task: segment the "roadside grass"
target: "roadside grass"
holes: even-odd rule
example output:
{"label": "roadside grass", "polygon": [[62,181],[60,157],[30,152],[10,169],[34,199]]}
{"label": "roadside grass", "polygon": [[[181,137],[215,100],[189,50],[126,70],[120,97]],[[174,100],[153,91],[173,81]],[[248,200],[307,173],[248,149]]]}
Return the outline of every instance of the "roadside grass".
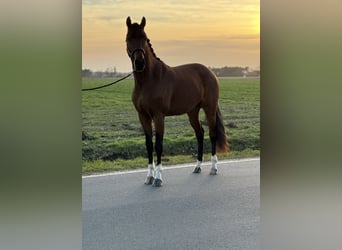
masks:
{"label": "roadside grass", "polygon": [[[138,118],[136,111],[131,100],[131,95],[133,88],[133,79],[127,79],[115,85],[107,88],[82,93],[82,131],[84,135],[82,142],[82,173],[87,173],[145,168],[147,164],[144,136]],[[251,157],[260,155],[260,78],[220,79],[220,97],[219,102],[225,125],[228,141],[230,145],[230,153],[220,156],[221,159]],[[196,162],[197,144],[193,130],[189,123],[187,115],[166,117],[165,125],[163,165],[192,162]],[[113,80],[106,78],[102,79],[84,78],[82,88],[98,86]],[[205,135],[204,150],[207,154],[203,157],[205,161],[210,159],[210,144],[207,127],[204,125]],[[200,116],[201,121],[205,121],[204,111],[201,111]]]}

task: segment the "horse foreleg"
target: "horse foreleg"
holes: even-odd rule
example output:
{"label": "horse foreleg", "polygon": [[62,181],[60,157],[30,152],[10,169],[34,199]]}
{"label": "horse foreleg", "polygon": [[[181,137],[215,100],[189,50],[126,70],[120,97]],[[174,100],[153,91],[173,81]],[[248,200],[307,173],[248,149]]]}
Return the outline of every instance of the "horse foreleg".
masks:
{"label": "horse foreleg", "polygon": [[157,166],[155,172],[155,178],[153,182],[152,186],[156,187],[160,187],[162,184],[162,170],[163,170],[161,162],[161,158],[163,151],[163,144],[164,124],[164,116],[161,115],[154,118],[155,128],[156,132],[156,136],[155,149],[157,157]]}
{"label": "horse foreleg", "polygon": [[154,173],[155,167],[153,162],[152,164],[148,164],[148,170],[146,178],[144,183],[147,185],[151,185],[153,183],[154,179]]}
{"label": "horse foreleg", "polygon": [[152,184],[154,180],[154,176],[155,166],[153,159],[153,145],[152,136],[147,133],[145,133],[146,149],[147,149],[148,157],[148,170],[147,175],[145,180],[145,184],[150,185]]}
{"label": "horse foreleg", "polygon": [[152,185],[155,187],[160,187],[162,184],[162,170],[163,170],[161,162],[161,157],[163,150],[163,136],[158,133],[156,133],[156,138],[155,149],[157,156],[157,166],[155,172],[155,178]]}
{"label": "horse foreleg", "polygon": [[154,171],[155,167],[153,159],[153,150],[152,131],[152,119],[147,115],[145,115],[141,113],[139,113],[139,119],[145,134],[145,140],[146,148],[148,156],[148,166],[147,175],[144,183],[148,185],[152,184],[152,183],[154,179]]}

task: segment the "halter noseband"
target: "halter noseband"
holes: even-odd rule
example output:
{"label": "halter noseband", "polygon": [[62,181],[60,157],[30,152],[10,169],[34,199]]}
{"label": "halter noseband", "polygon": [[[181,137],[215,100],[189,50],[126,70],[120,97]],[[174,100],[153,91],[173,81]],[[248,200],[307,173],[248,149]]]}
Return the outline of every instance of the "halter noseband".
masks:
{"label": "halter noseband", "polygon": [[127,51],[128,55],[131,59],[133,57],[135,53],[139,51],[143,53],[144,57],[145,55],[145,50],[142,48],[138,48],[136,49],[135,49],[131,52],[128,48]]}

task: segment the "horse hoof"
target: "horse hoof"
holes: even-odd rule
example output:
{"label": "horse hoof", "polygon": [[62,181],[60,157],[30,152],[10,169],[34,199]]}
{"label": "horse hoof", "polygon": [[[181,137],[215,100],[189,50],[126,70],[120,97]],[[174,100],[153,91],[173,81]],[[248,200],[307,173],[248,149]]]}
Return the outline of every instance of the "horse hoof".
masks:
{"label": "horse hoof", "polygon": [[146,176],[145,184],[147,185],[151,185],[153,183],[154,179],[154,177],[152,176],[148,176],[147,178]]}
{"label": "horse hoof", "polygon": [[200,167],[196,167],[193,171],[193,173],[201,173],[201,168]]}
{"label": "horse hoof", "polygon": [[217,175],[217,169],[213,168],[211,168],[210,173],[210,175]]}
{"label": "horse hoof", "polygon": [[162,185],[162,180],[160,179],[154,179],[152,186],[155,187],[161,187]]}

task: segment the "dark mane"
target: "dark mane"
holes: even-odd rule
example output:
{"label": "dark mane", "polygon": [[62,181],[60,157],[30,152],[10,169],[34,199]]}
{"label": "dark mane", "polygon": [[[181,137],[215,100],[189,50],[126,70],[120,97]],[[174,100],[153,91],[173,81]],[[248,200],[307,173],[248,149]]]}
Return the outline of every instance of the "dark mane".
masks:
{"label": "dark mane", "polygon": [[150,41],[151,40],[147,38],[147,42],[151,51],[153,55],[157,60],[161,61],[162,60],[158,57],[156,55],[152,47],[152,45]]}

